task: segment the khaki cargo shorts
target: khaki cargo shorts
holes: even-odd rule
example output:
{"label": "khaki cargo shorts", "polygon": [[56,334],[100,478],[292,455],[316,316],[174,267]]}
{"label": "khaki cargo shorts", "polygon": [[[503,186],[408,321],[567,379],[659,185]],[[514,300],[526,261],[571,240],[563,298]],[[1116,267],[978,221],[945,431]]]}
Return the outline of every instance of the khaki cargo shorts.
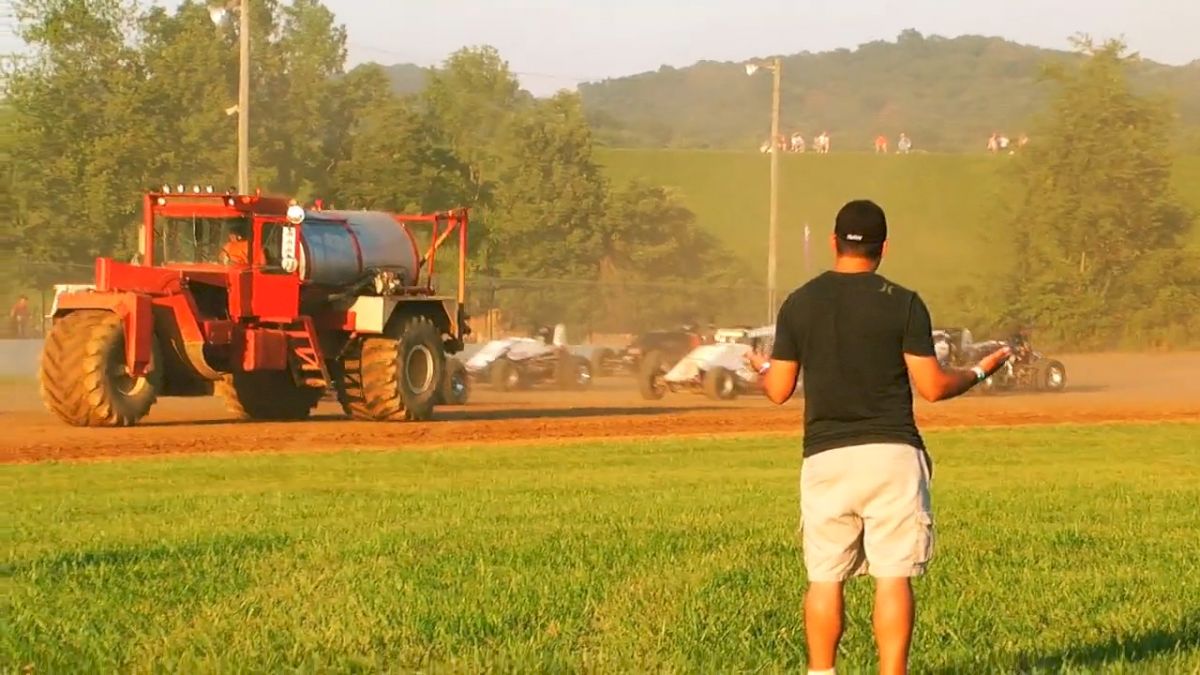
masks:
{"label": "khaki cargo shorts", "polygon": [[867,444],[824,451],[805,459],[801,471],[801,527],[804,558],[809,581],[842,581],[853,576],[868,574],[877,578],[921,576],[933,553],[934,537],[929,488],[930,475],[924,452],[914,447],[902,444]]}

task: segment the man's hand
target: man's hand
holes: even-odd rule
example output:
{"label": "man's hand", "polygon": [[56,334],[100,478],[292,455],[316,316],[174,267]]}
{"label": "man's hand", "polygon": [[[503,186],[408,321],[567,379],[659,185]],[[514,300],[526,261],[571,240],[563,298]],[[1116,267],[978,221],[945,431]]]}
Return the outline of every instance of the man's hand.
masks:
{"label": "man's hand", "polygon": [[[798,362],[769,359],[765,356],[751,350],[745,357],[750,366],[759,374],[759,381],[767,398],[774,403],[779,404],[785,403],[795,391],[799,369]],[[765,374],[761,372],[763,365],[771,364]]]}
{"label": "man's hand", "polygon": [[984,371],[987,376],[990,376],[1001,368],[1008,360],[1012,355],[1012,349],[1006,346],[999,349],[981,359],[979,365]]}
{"label": "man's hand", "polygon": [[[933,402],[954,398],[968,391],[979,382],[973,370],[944,370],[935,357],[928,357],[905,354],[906,364],[918,393],[928,401]],[[1012,354],[1011,348],[1004,347],[983,358],[978,365],[984,372],[985,378],[991,376],[1005,364]]]}
{"label": "man's hand", "polygon": [[746,358],[751,368],[757,372],[761,370],[763,366],[769,362],[768,358],[754,351],[748,353]]}

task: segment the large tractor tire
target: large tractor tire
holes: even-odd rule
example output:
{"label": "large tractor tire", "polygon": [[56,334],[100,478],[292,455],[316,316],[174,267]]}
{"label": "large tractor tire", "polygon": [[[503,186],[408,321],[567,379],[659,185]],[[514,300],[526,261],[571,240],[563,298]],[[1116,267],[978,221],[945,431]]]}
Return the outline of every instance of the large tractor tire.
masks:
{"label": "large tractor tire", "polygon": [[119,316],[107,310],[79,310],[55,321],[45,341],[39,372],[39,386],[42,399],[47,408],[66,423],[76,426],[96,426],[113,427],[134,425],[147,414],[155,402],[162,385],[162,359],[157,340],[152,340],[151,360],[146,376],[135,378],[130,376],[126,367],[124,324]]}
{"label": "large tractor tire", "polygon": [[664,358],[662,352],[654,351],[645,355],[639,364],[638,375],[639,391],[645,400],[660,400],[665,396],[669,389],[664,377],[669,370],[664,363]]}
{"label": "large tractor tire", "polygon": [[351,346],[343,362],[338,394],[344,409],[354,419],[377,421],[423,421],[431,418],[444,377],[445,360],[439,331],[428,318],[416,317],[404,323],[397,337],[383,336],[370,336]]}
{"label": "large tractor tire", "polygon": [[1037,362],[1035,372],[1036,386],[1039,391],[1058,393],[1064,390],[1067,382],[1066,367],[1059,361],[1052,359],[1047,359]]}
{"label": "large tractor tire", "polygon": [[585,390],[591,387],[593,376],[592,363],[586,358],[577,355],[565,354],[559,358],[556,368],[556,378],[559,388],[563,390]]}
{"label": "large tractor tire", "polygon": [[703,378],[703,386],[705,394],[713,400],[734,400],[737,396],[737,385],[734,373],[726,368],[716,366],[705,372]]}
{"label": "large tractor tire", "polygon": [[451,358],[447,358],[444,380],[439,395],[440,404],[460,406],[466,404],[470,395],[470,378],[465,366],[461,361]]}
{"label": "large tractor tire", "polygon": [[296,384],[288,371],[256,371],[227,374],[214,383],[214,392],[223,398],[227,409],[240,420],[290,421],[307,419],[324,394],[324,388],[303,387]]}
{"label": "large tractor tire", "polygon": [[490,383],[496,391],[505,392],[523,388],[527,385],[527,379],[520,365],[506,358],[501,357],[492,363],[490,371]]}

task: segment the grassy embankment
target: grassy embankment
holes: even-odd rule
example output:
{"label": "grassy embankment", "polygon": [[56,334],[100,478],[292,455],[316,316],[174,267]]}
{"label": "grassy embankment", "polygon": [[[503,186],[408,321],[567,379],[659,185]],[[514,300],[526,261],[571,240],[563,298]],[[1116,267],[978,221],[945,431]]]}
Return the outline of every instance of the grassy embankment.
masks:
{"label": "grassy embankment", "polygon": [[[812,231],[809,275],[827,267],[832,262],[828,237],[836,210],[850,198],[871,198],[888,212],[892,242],[882,272],[899,282],[920,290],[936,313],[953,319],[955,286],[981,284],[998,273],[1015,253],[1005,240],[1003,230],[997,226],[1000,201],[1013,197],[1004,193],[1003,167],[1009,163],[1007,156],[938,155],[880,156],[862,153],[786,155],[781,158],[779,284],[787,290],[806,280],[803,235],[806,222]],[[685,204],[696,213],[700,224],[727,244],[733,254],[747,262],[754,276],[749,282],[762,285],[765,275],[769,197],[769,157],[751,152],[689,151],[603,149],[597,155],[612,179],[619,182],[636,177],[677,189]],[[1175,169],[1175,183],[1182,198],[1200,212],[1200,155],[1180,158]],[[1200,251],[1200,224],[1190,241]]]}

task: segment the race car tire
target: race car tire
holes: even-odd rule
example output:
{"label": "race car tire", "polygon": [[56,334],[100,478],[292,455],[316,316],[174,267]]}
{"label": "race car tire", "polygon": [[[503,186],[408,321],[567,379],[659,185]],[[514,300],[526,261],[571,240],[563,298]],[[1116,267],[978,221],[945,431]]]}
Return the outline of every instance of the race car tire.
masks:
{"label": "race car tire", "polygon": [[645,355],[642,359],[638,369],[638,378],[639,390],[643,398],[647,400],[661,400],[668,391],[668,386],[663,378],[668,370],[665,366],[662,352],[653,351]]}
{"label": "race car tire", "polygon": [[464,364],[457,359],[447,357],[446,362],[445,374],[439,393],[439,403],[445,405],[461,406],[466,404],[469,399],[471,386],[469,375]]}
{"label": "race car tire", "polygon": [[500,358],[493,363],[490,370],[490,382],[495,390],[505,392],[521,388],[524,382],[524,376],[519,365],[505,358]]}
{"label": "race car tire", "polygon": [[1035,375],[1036,379],[1035,383],[1038,390],[1055,393],[1062,392],[1065,388],[1067,379],[1065,366],[1059,361],[1052,359],[1047,359],[1037,363]]}
{"label": "race car tire", "polygon": [[585,390],[591,386],[594,373],[591,361],[584,357],[572,355],[565,355],[559,359],[556,369],[556,379],[561,390]]}
{"label": "race car tire", "polygon": [[703,379],[703,387],[706,395],[713,400],[734,400],[737,396],[737,386],[734,373],[725,368],[717,366],[705,372]]}
{"label": "race car tire", "polygon": [[600,347],[593,350],[590,359],[591,372],[594,377],[608,376],[612,374],[607,366],[608,360],[612,358],[613,352],[609,349],[604,347]]}

